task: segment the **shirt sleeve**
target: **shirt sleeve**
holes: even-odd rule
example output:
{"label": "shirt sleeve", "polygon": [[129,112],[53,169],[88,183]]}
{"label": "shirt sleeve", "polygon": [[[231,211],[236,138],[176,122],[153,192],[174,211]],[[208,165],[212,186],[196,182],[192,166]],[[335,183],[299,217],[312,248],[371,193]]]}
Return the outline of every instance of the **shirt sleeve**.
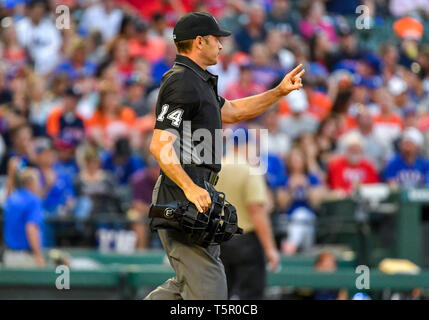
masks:
{"label": "shirt sleeve", "polygon": [[220,109],[224,106],[226,99],[223,97],[219,96],[219,105]]}
{"label": "shirt sleeve", "polygon": [[316,175],[312,174],[311,173],[308,177],[309,182],[311,186],[317,186],[321,184],[319,179]]}
{"label": "shirt sleeve", "polygon": [[182,132],[184,121],[191,121],[197,112],[199,107],[199,99],[198,92],[188,83],[183,79],[172,79],[167,82],[159,96],[156,107],[156,120],[155,129],[166,130],[173,130],[173,134],[176,131]]}
{"label": "shirt sleeve", "polygon": [[30,205],[27,207],[28,213],[26,219],[26,224],[30,223],[34,223],[35,224],[40,225],[42,221],[42,203],[39,199],[35,198],[34,197],[33,201],[29,202]]}
{"label": "shirt sleeve", "polygon": [[346,187],[342,178],[343,168],[338,161],[332,160],[331,161],[328,165],[328,183],[330,188],[335,190],[336,189],[345,189]]}
{"label": "shirt sleeve", "polygon": [[368,171],[367,183],[375,183],[379,182],[379,179],[378,174],[373,164],[369,162],[368,163],[368,167],[367,171]]}
{"label": "shirt sleeve", "polygon": [[249,173],[246,185],[245,194],[245,204],[258,203],[266,203],[267,201],[266,183],[263,175],[259,174],[251,174]]}
{"label": "shirt sleeve", "polygon": [[385,182],[388,182],[393,179],[397,177],[396,176],[397,171],[395,165],[395,161],[393,160],[391,160],[387,165],[383,172],[382,177]]}

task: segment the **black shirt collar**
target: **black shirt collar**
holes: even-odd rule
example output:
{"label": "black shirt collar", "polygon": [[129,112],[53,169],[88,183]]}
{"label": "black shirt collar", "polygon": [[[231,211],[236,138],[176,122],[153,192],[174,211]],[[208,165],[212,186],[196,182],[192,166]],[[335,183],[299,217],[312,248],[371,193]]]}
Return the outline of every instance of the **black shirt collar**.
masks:
{"label": "black shirt collar", "polygon": [[215,78],[217,81],[217,77],[206,70],[202,69],[199,65],[189,58],[185,56],[177,54],[176,56],[175,63],[181,65],[185,66],[191,69],[192,70],[205,81],[207,81],[212,78]]}

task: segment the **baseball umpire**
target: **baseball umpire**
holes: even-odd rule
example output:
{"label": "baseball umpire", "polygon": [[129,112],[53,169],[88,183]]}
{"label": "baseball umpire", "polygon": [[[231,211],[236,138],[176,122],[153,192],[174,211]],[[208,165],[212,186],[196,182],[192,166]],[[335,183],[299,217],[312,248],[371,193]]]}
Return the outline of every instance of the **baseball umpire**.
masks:
{"label": "baseball umpire", "polygon": [[[217,77],[206,70],[207,66],[216,65],[222,45],[220,41],[221,37],[230,36],[230,32],[222,29],[214,17],[208,13],[200,12],[192,12],[182,17],[174,27],[173,36],[178,52],[174,66],[163,75],[156,107],[156,122],[150,149],[160,166],[161,172],[153,191],[152,204],[166,204],[179,200],[189,200],[202,215],[211,208],[212,202],[209,192],[205,189],[205,182],[216,185],[217,175],[221,168],[222,150],[216,149],[215,136],[222,127],[222,123],[234,123],[258,116],[284,96],[295,90],[302,88],[301,77],[305,72],[300,65],[287,74],[278,86],[261,94],[231,101],[226,100],[217,94]],[[151,229],[157,231],[176,276],[168,280],[150,293],[145,299],[205,299],[227,299],[227,286],[224,268],[219,257],[220,245],[201,246],[191,242],[177,221],[157,217],[151,219]],[[212,138],[195,141],[189,137],[197,130],[203,129],[211,133]],[[209,153],[200,158],[193,153],[191,144],[202,143],[204,151]],[[186,124],[190,124],[190,130],[186,130]]]}

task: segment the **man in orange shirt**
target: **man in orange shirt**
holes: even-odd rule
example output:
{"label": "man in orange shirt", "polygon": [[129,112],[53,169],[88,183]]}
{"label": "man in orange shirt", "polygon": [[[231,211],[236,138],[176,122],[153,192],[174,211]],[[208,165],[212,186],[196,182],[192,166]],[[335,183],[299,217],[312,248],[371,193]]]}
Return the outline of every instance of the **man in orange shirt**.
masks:
{"label": "man in orange shirt", "polygon": [[79,142],[84,136],[85,132],[85,127],[83,119],[76,111],[76,107],[81,97],[80,92],[76,88],[70,87],[66,91],[63,101],[62,106],[52,110],[48,117],[46,125],[46,132],[53,138],[61,136],[67,139],[71,139]]}

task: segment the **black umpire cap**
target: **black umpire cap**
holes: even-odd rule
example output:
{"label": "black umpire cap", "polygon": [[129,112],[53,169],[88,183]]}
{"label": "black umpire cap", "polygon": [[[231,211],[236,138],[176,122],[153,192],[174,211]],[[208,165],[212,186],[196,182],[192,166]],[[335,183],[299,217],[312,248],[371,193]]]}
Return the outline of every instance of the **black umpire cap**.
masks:
{"label": "black umpire cap", "polygon": [[174,28],[173,33],[173,38],[175,42],[186,40],[194,39],[198,36],[203,36],[210,35],[223,37],[231,35],[231,32],[220,28],[219,24],[215,18],[211,14],[204,12],[192,12],[185,15],[179,19]]}

